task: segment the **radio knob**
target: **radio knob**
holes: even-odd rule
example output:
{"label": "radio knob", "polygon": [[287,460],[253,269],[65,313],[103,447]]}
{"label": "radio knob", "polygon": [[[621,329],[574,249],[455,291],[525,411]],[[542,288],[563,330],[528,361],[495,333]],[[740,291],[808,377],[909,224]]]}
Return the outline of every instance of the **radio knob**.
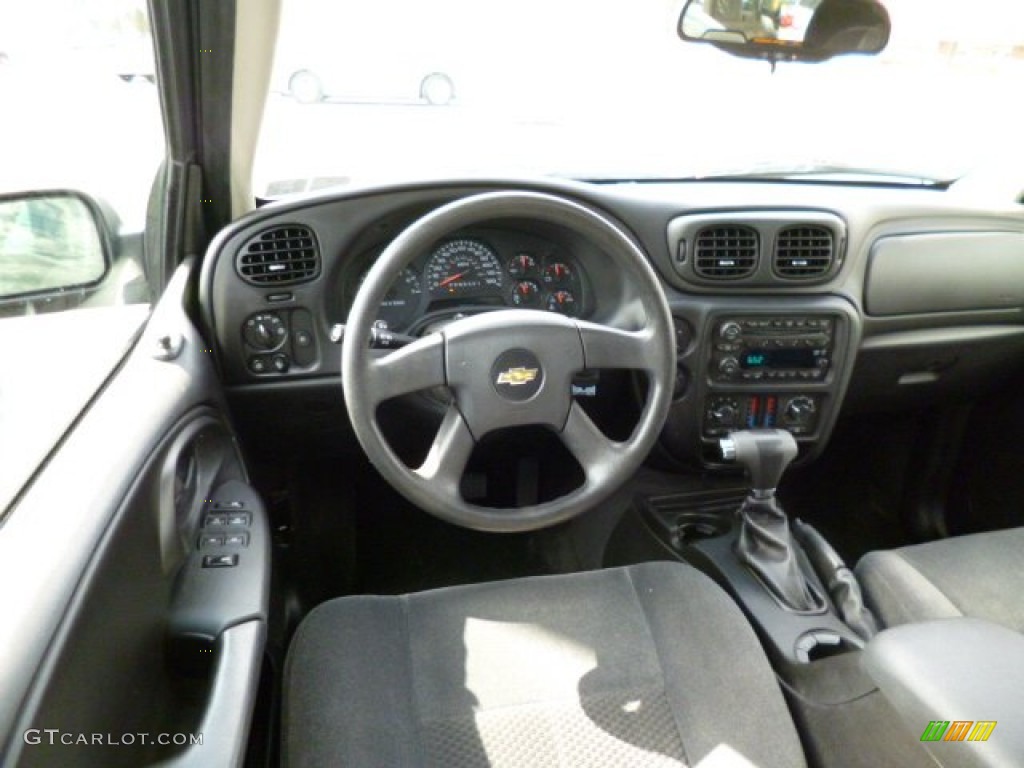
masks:
{"label": "radio knob", "polygon": [[785,409],[784,413],[785,421],[788,425],[797,426],[806,426],[813,417],[816,410],[816,406],[815,402],[812,398],[804,396],[798,396],[790,400]]}
{"label": "radio knob", "polygon": [[731,321],[722,324],[719,331],[720,336],[726,340],[733,341],[739,338],[742,334],[742,328],[738,323]]}
{"label": "radio knob", "polygon": [[740,368],[740,364],[737,358],[729,356],[724,358],[719,362],[718,369],[722,374],[728,375],[732,375],[738,372]]}

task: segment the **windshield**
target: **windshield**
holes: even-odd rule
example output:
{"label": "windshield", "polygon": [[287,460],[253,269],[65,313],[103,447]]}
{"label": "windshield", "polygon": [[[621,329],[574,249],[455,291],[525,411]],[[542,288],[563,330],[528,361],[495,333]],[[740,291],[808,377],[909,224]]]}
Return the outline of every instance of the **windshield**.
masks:
{"label": "windshield", "polygon": [[[1024,6],[1014,0],[981,0],[968,4],[946,0],[884,0],[893,26],[889,47],[878,57],[843,56],[821,64],[780,63],[774,70],[767,62],[737,59],[709,45],[681,42],[676,31],[683,0],[524,0],[514,3],[473,0],[370,0],[340,4],[324,0],[283,0],[279,41],[255,172],[255,192],[272,196],[338,184],[439,174],[543,174],[585,179],[670,179],[721,175],[817,173],[836,181],[869,179],[910,184],[944,182],[1015,157],[1019,86],[1024,80]],[[800,19],[795,6],[787,18]]]}

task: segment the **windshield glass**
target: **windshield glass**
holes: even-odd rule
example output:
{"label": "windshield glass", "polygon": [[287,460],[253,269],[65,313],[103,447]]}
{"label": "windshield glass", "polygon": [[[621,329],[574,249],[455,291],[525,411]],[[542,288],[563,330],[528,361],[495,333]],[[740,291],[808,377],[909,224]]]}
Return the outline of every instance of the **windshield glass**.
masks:
{"label": "windshield glass", "polygon": [[[879,57],[852,55],[817,64],[781,63],[773,70],[767,62],[737,59],[709,45],[680,41],[676,29],[684,0],[527,0],[514,3],[473,0],[369,0],[341,4],[325,0],[283,0],[281,30],[254,178],[256,194],[275,196],[331,185],[436,174],[543,174],[585,179],[651,179],[754,174],[820,174],[831,179],[916,184],[947,181],[1015,156],[1019,84],[1024,81],[1024,6],[1014,0],[981,0],[968,4],[946,0],[884,0],[893,24],[890,45]],[[796,6],[786,18],[802,19]]]}

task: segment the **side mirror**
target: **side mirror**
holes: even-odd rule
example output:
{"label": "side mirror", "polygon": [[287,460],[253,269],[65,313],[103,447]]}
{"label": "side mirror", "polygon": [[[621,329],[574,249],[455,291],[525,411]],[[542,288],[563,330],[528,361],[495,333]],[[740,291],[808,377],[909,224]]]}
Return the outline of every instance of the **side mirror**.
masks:
{"label": "side mirror", "polygon": [[80,193],[61,190],[0,195],[0,300],[88,289],[101,283],[110,269],[112,256],[107,220],[98,203]]}
{"label": "side mirror", "polygon": [[876,0],[688,0],[680,16],[678,34],[684,40],[712,44],[734,55],[776,61],[823,61],[837,55],[856,53],[876,56],[888,44],[891,27],[888,11]]}

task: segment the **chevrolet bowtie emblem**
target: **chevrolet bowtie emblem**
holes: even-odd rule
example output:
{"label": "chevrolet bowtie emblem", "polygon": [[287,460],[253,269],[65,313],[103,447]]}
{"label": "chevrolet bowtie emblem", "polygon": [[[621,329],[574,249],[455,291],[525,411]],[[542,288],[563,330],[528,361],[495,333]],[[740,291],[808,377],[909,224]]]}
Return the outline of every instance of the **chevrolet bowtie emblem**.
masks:
{"label": "chevrolet bowtie emblem", "polygon": [[527,384],[535,380],[538,375],[538,368],[514,367],[504,371],[500,372],[496,381],[496,385],[502,385],[519,386]]}

